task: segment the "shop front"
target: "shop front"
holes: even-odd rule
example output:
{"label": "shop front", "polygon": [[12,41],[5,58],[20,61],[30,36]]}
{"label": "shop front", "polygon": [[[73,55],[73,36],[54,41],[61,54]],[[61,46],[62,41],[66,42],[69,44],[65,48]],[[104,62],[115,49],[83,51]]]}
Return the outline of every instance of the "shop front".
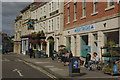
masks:
{"label": "shop front", "polygon": [[22,38],[22,42],[21,40],[22,44],[21,43],[22,47],[21,52],[23,55],[26,55],[30,47],[30,44],[28,42],[29,38]]}

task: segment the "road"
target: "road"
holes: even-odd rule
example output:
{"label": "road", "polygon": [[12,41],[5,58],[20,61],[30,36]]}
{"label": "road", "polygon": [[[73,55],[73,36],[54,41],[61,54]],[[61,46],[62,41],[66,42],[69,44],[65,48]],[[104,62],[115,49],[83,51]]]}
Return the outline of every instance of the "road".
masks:
{"label": "road", "polygon": [[[11,54],[6,54],[2,56],[2,75],[3,79],[1,80],[22,80],[20,79],[25,80],[51,80],[55,79],[59,80],[57,79],[57,77],[41,68],[36,65],[35,65],[31,63],[25,62],[27,61],[22,60],[15,56]],[[92,78],[81,77],[77,78],[73,77],[71,78],[58,79],[60,80],[107,80],[105,79],[110,80],[120,80],[120,79],[117,78],[119,77],[113,78],[108,78],[110,77],[104,78]],[[97,75],[95,74],[94,74],[94,77]]]}
{"label": "road", "polygon": [[2,77],[5,78],[50,78],[50,77],[36,69],[33,68],[27,64],[24,63],[24,62],[13,55],[3,55],[2,58]]}

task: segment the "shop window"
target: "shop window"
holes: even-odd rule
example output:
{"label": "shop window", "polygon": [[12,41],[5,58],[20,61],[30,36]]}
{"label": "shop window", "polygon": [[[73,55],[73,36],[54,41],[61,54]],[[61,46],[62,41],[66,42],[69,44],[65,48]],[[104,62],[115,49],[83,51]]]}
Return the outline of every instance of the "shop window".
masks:
{"label": "shop window", "polygon": [[111,32],[105,33],[105,46],[119,46],[119,32],[117,31],[115,32]]}
{"label": "shop window", "polygon": [[98,40],[98,35],[96,34],[94,34],[94,40]]}

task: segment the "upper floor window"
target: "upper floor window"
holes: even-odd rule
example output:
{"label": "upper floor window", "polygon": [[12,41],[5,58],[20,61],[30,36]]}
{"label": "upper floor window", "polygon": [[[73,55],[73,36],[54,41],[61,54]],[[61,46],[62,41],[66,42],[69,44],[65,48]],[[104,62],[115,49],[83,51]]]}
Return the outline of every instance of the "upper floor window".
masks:
{"label": "upper floor window", "polygon": [[58,5],[57,3],[58,9],[60,4],[59,1],[59,0],[58,1]]}
{"label": "upper floor window", "polygon": [[70,21],[70,8],[69,7],[67,8],[68,12],[68,24]]}
{"label": "upper floor window", "polygon": [[54,9],[54,2],[52,2],[52,12]]}
{"label": "upper floor window", "polygon": [[59,22],[60,23],[59,17],[57,17],[57,30],[61,29],[60,28],[59,26],[60,26]]}
{"label": "upper floor window", "polygon": [[94,0],[93,5],[93,13],[97,12],[97,0]]}
{"label": "upper floor window", "polygon": [[49,5],[49,10],[51,13],[51,2]]}
{"label": "upper floor window", "polygon": [[49,32],[51,27],[50,24],[51,26],[50,21],[49,19],[49,21]]}
{"label": "upper floor window", "polygon": [[44,29],[46,26],[44,21],[43,24]]}
{"label": "upper floor window", "polygon": [[83,16],[86,16],[86,0],[83,0]]}
{"label": "upper floor window", "polygon": [[42,7],[41,9],[41,16],[42,14]]}
{"label": "upper floor window", "polygon": [[108,0],[108,7],[115,5],[114,4],[114,0]]}
{"label": "upper floor window", "polygon": [[53,18],[52,20],[52,32],[53,30]]}
{"label": "upper floor window", "polygon": [[46,7],[44,5],[44,15],[46,11]]}
{"label": "upper floor window", "polygon": [[76,20],[77,16],[77,3],[74,3],[74,20]]}

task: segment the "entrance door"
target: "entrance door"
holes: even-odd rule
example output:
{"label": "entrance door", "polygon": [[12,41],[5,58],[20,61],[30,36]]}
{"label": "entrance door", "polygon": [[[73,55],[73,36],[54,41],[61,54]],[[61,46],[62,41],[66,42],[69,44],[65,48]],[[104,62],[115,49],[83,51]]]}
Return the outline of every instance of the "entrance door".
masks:
{"label": "entrance door", "polygon": [[71,49],[71,37],[68,37],[67,40],[68,40],[67,43],[67,50],[70,51]]}
{"label": "entrance door", "polygon": [[82,36],[81,41],[81,57],[84,57],[85,58],[88,52],[88,48],[87,50],[88,44],[88,35],[84,36]]}
{"label": "entrance door", "polygon": [[98,50],[98,47],[97,42],[94,42],[94,46],[95,48],[94,52],[96,52],[97,54]]}
{"label": "entrance door", "polygon": [[54,42],[50,42],[52,43],[49,43],[49,51],[50,57],[52,57],[54,48]]}

